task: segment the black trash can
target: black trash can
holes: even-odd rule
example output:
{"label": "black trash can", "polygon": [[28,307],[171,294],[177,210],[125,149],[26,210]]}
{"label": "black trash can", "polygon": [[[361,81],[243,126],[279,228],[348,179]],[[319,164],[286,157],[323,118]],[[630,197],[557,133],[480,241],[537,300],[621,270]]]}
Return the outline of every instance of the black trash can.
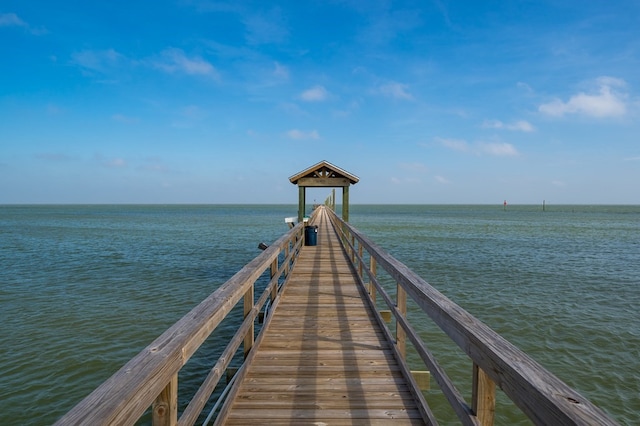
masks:
{"label": "black trash can", "polygon": [[318,227],[316,226],[305,226],[305,245],[308,246],[316,246],[317,244],[317,239]]}

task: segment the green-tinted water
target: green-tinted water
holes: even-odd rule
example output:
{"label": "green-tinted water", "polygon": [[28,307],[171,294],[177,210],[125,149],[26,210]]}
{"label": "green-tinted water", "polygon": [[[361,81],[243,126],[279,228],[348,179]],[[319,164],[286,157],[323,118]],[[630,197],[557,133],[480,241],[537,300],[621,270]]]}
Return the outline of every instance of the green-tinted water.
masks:
{"label": "green-tinted water", "polygon": [[[51,424],[256,255],[258,243],[275,241],[286,229],[283,217],[296,215],[296,206],[0,206],[0,308],[3,320],[0,336],[0,414],[3,424]],[[625,425],[638,423],[640,406],[640,316],[636,311],[640,301],[640,207],[614,206],[548,206],[546,213],[534,206],[458,206],[356,206],[351,206],[351,223],[457,303],[482,320]],[[413,312],[425,338],[465,394],[469,386],[471,366],[426,319]],[[212,356],[200,353],[197,360],[180,375],[181,391],[195,383]],[[455,424],[436,390],[427,395],[445,424]],[[519,418],[506,402],[499,418],[500,425],[518,422]],[[220,347],[212,340],[207,346],[214,352]]]}

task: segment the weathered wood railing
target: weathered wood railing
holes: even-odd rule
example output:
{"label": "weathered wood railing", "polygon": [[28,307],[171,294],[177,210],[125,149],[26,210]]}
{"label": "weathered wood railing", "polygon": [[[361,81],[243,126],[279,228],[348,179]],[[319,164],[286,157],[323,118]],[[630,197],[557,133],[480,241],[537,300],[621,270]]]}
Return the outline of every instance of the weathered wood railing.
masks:
{"label": "weathered wood railing", "polygon": [[[59,420],[55,425],[109,425],[134,424],[151,407],[152,425],[194,425],[240,345],[244,344],[245,357],[251,348],[255,338],[254,325],[259,313],[269,298],[273,304],[279,296],[279,289],[295,262],[303,242],[303,224],[298,224],[270,246],[142,351]],[[178,419],[178,373],[191,357],[242,298],[244,302],[244,320],[201,385]],[[254,290],[256,281],[269,269],[270,280],[260,298],[254,304]]]}
{"label": "weathered wood railing", "polygon": [[[368,285],[370,301],[375,310],[378,294],[391,311],[396,321],[396,345],[398,353],[405,354],[406,339],[412,343],[418,355],[430,371],[444,395],[463,425],[492,425],[494,421],[497,385],[534,424],[545,425],[617,425],[613,419],[494,331],[447,298],[403,264],[387,253],[348,223],[343,221],[330,211],[332,223],[342,236],[342,241],[363,285]],[[407,295],[443,330],[445,334],[463,350],[473,363],[473,368],[470,373],[472,385],[472,400],[469,406],[407,319]],[[378,277],[379,266],[397,283],[396,301],[392,299],[385,290]]]}

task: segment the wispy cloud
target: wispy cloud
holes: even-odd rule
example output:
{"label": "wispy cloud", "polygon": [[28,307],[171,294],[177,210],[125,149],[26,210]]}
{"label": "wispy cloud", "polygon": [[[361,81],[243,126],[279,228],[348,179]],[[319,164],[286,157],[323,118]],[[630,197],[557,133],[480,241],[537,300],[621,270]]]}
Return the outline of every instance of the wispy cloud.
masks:
{"label": "wispy cloud", "polygon": [[514,131],[529,132],[533,132],[535,129],[535,127],[527,121],[523,120],[519,120],[511,123],[505,123],[499,120],[488,120],[483,123],[482,127],[487,128],[502,129]]}
{"label": "wispy cloud", "polygon": [[172,127],[179,128],[191,128],[195,125],[203,120],[207,117],[207,112],[198,106],[196,105],[188,105],[179,109],[176,113],[175,120],[171,123]]}
{"label": "wispy cloud", "polygon": [[371,45],[375,46],[384,45],[420,26],[422,22],[420,11],[416,10],[402,9],[393,9],[388,6],[387,2],[356,2],[347,2],[353,7],[361,13],[367,15],[368,24],[358,36],[358,40],[364,45]]}
{"label": "wispy cloud", "polygon": [[399,166],[402,169],[410,171],[419,172],[425,172],[428,170],[427,166],[422,163],[417,162],[413,162],[411,163],[400,163]]}
{"label": "wispy cloud", "polygon": [[115,169],[120,169],[127,168],[128,165],[125,159],[120,157],[106,158],[101,155],[96,155],[95,158],[97,162],[106,168]]}
{"label": "wispy cloud", "polygon": [[43,153],[39,153],[35,155],[36,158],[42,160],[50,162],[64,162],[69,161],[73,159],[73,157],[63,153],[49,152],[45,152]]}
{"label": "wispy cloud", "polygon": [[212,64],[198,56],[188,57],[183,50],[176,48],[167,48],[161,52],[159,59],[153,63],[156,67],[168,73],[181,73],[189,75],[193,75],[209,77],[219,81],[219,75],[216,69]]}
{"label": "wispy cloud", "polygon": [[463,140],[456,139],[436,138],[436,141],[446,148],[459,152],[468,153],[478,155],[505,156],[517,156],[520,154],[515,147],[511,144],[503,142],[478,142],[471,144]]}
{"label": "wispy cloud", "polygon": [[539,111],[549,116],[561,117],[567,114],[577,114],[600,118],[609,117],[616,117],[625,115],[627,111],[626,100],[627,94],[624,90],[626,87],[626,82],[620,79],[611,77],[600,77],[594,82],[597,89],[591,93],[580,92],[570,97],[568,101],[564,102],[557,98],[549,102],[539,106]]}
{"label": "wispy cloud", "polygon": [[434,176],[434,178],[438,183],[445,184],[450,184],[451,182],[451,181],[444,177],[440,175],[438,175]]}
{"label": "wispy cloud", "polygon": [[411,177],[400,178],[396,177],[391,177],[390,179],[391,183],[398,185],[407,184],[417,184],[422,182],[420,179]]}
{"label": "wispy cloud", "polygon": [[254,45],[284,43],[287,39],[289,34],[280,8],[276,7],[263,14],[255,14],[245,17],[243,21],[246,29],[246,39],[249,44]]}
{"label": "wispy cloud", "polygon": [[139,170],[146,172],[160,173],[163,174],[170,173],[171,171],[170,167],[165,164],[160,158],[156,157],[149,157],[145,159],[143,164],[138,167],[138,171]]}
{"label": "wispy cloud", "polygon": [[0,13],[0,27],[18,27],[22,28],[26,31],[34,35],[41,35],[49,33],[44,27],[37,28],[32,26],[20,18],[17,14],[13,13]]}
{"label": "wispy cloud", "polygon": [[291,129],[286,134],[290,139],[299,140],[315,140],[320,139],[319,133],[315,130],[305,132],[297,129]]}
{"label": "wispy cloud", "polygon": [[476,145],[480,152],[488,154],[494,156],[517,156],[518,152],[512,144],[500,142],[496,143],[488,143],[482,142]]}
{"label": "wispy cloud", "polygon": [[321,85],[317,85],[304,91],[300,95],[300,99],[309,102],[317,102],[326,100],[329,96],[329,92]]}
{"label": "wispy cloud", "polygon": [[138,123],[139,119],[135,117],[132,117],[121,114],[113,114],[111,118],[115,121],[127,124],[131,124]]}
{"label": "wispy cloud", "polygon": [[273,76],[281,80],[288,80],[290,75],[289,69],[285,66],[277,62],[276,61],[274,65]]}
{"label": "wispy cloud", "polygon": [[458,139],[440,138],[436,138],[436,142],[437,142],[443,146],[452,150],[460,152],[470,152],[470,145],[466,141]]}
{"label": "wispy cloud", "polygon": [[106,50],[84,50],[72,53],[71,58],[73,63],[86,71],[106,73],[116,67],[125,59],[124,56],[113,49],[108,49]]}
{"label": "wispy cloud", "polygon": [[383,84],[378,87],[378,92],[383,95],[389,97],[396,99],[407,100],[413,100],[413,96],[408,92],[408,85],[396,82],[388,82],[390,83]]}

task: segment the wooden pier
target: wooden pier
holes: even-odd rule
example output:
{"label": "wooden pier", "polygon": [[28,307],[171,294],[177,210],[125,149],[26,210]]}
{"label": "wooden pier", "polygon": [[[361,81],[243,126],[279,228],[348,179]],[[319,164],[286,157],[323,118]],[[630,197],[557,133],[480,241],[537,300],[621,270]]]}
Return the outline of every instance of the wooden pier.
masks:
{"label": "wooden pier", "polygon": [[267,424],[388,424],[392,420],[397,424],[424,424],[423,417],[411,389],[393,352],[393,343],[389,342],[375,318],[376,314],[367,301],[367,296],[329,220],[328,214],[323,209],[315,218],[314,225],[319,226],[317,245],[304,247],[293,269],[276,311],[267,323],[263,337],[247,360],[247,370],[229,402],[229,408],[219,416],[219,422],[230,425]]}
{"label": "wooden pier", "polygon": [[[358,182],[358,178],[324,160],[289,179],[300,188],[298,223],[256,257],[61,418],[56,425],[133,425],[143,417],[155,426],[190,426],[212,418],[218,425],[269,425],[436,424],[440,421],[472,426],[494,425],[497,392],[501,392],[536,425],[617,425],[608,415],[509,342],[460,307],[348,223],[348,187]],[[468,375],[472,395],[468,403],[410,322],[407,312],[408,300],[420,316],[419,322],[432,321],[471,360]],[[215,343],[222,352],[194,394],[181,397],[189,402],[178,404],[178,376],[182,368],[238,304],[244,313],[232,337]],[[318,227],[316,245],[306,245],[305,187],[343,187],[343,219],[339,218],[330,207],[319,206],[310,217],[310,224]],[[409,344],[435,383],[431,386],[439,391],[451,408],[451,416],[437,420],[405,360]],[[240,353],[242,365],[225,391],[221,380]],[[392,321],[388,326],[376,309],[383,304]],[[255,294],[256,283],[265,277],[268,282],[260,294]],[[256,333],[258,317],[264,317],[263,327]],[[219,404],[210,400],[220,393]],[[336,205],[334,197],[327,205]]]}

